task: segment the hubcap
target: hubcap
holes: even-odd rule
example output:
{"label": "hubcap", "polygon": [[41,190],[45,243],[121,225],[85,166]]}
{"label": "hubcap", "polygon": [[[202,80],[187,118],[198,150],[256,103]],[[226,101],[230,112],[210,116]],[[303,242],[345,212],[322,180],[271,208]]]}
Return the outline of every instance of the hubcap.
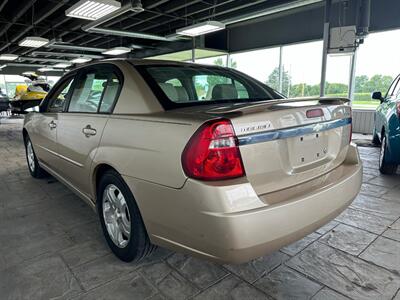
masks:
{"label": "hubcap", "polygon": [[35,170],[35,158],[31,141],[28,141],[27,146],[27,154],[28,164],[31,171],[34,172]]}
{"label": "hubcap", "polygon": [[384,155],[386,147],[386,137],[383,137],[382,140],[380,152],[379,163],[380,168],[383,165]]}
{"label": "hubcap", "polygon": [[131,218],[128,206],[122,193],[115,185],[111,184],[104,189],[102,203],[104,221],[109,235],[114,244],[120,248],[124,248],[129,243],[131,236]]}

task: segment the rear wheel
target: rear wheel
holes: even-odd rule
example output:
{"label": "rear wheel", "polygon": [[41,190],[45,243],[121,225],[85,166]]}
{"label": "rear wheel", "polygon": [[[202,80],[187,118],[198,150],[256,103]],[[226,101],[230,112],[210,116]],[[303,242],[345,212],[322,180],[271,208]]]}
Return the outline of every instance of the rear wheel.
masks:
{"label": "rear wheel", "polygon": [[386,174],[390,175],[395,173],[397,169],[398,165],[394,164],[387,163],[388,151],[387,139],[385,135],[383,133],[382,135],[382,139],[380,152],[379,163],[379,169],[382,174]]}
{"label": "rear wheel", "polygon": [[110,170],[105,173],[101,178],[98,185],[97,196],[97,207],[104,236],[109,246],[115,255],[123,261],[129,262],[134,260],[138,261],[150,254],[155,247],[150,242],[141,215],[131,191],[122,178],[116,171]]}
{"label": "rear wheel", "polygon": [[41,168],[39,164],[33,148],[33,146],[29,136],[26,136],[25,140],[26,158],[28,166],[29,171],[32,177],[37,178],[43,178],[47,176],[48,174],[45,170]]}
{"label": "rear wheel", "polygon": [[372,143],[375,145],[380,145],[381,143],[379,138],[376,132],[374,132],[372,140]]}

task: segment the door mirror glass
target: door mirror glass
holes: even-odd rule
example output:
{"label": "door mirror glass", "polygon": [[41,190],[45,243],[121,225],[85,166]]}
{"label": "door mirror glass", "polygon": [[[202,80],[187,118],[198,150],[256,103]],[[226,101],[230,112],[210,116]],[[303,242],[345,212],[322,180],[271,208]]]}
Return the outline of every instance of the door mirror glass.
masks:
{"label": "door mirror glass", "polygon": [[371,96],[373,98],[371,99],[380,100],[382,104],[382,101],[383,103],[384,97],[383,99],[382,94],[380,91],[376,91],[374,92],[373,92]]}

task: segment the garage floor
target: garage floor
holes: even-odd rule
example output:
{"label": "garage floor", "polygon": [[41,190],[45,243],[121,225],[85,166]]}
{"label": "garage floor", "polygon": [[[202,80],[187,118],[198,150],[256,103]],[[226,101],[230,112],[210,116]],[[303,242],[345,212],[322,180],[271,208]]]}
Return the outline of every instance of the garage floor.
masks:
{"label": "garage floor", "polygon": [[217,265],[163,249],[159,249],[149,258],[139,264],[123,264],[112,255],[103,240],[95,214],[65,187],[53,179],[37,180],[31,178],[26,166],[21,135],[22,120],[2,118],[0,127],[0,299],[182,299],[186,298],[215,299],[231,298],[240,299],[309,299],[395,299],[400,300],[400,176],[384,177],[377,170],[378,148],[360,148],[365,168],[364,183],[361,194],[345,212],[334,221],[303,239],[269,256],[263,257],[244,265]]}

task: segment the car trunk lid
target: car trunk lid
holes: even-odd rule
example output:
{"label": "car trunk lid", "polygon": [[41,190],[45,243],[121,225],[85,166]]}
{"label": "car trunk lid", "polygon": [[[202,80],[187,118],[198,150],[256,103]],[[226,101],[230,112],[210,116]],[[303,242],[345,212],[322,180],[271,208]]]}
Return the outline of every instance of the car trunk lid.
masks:
{"label": "car trunk lid", "polygon": [[259,195],[277,191],[309,181],[319,177],[323,180],[323,176],[344,162],[349,143],[351,131],[351,107],[344,104],[349,100],[341,99],[317,99],[290,99],[243,105],[244,104],[210,108],[207,113],[217,115],[231,120],[239,142],[239,146],[247,178]]}

